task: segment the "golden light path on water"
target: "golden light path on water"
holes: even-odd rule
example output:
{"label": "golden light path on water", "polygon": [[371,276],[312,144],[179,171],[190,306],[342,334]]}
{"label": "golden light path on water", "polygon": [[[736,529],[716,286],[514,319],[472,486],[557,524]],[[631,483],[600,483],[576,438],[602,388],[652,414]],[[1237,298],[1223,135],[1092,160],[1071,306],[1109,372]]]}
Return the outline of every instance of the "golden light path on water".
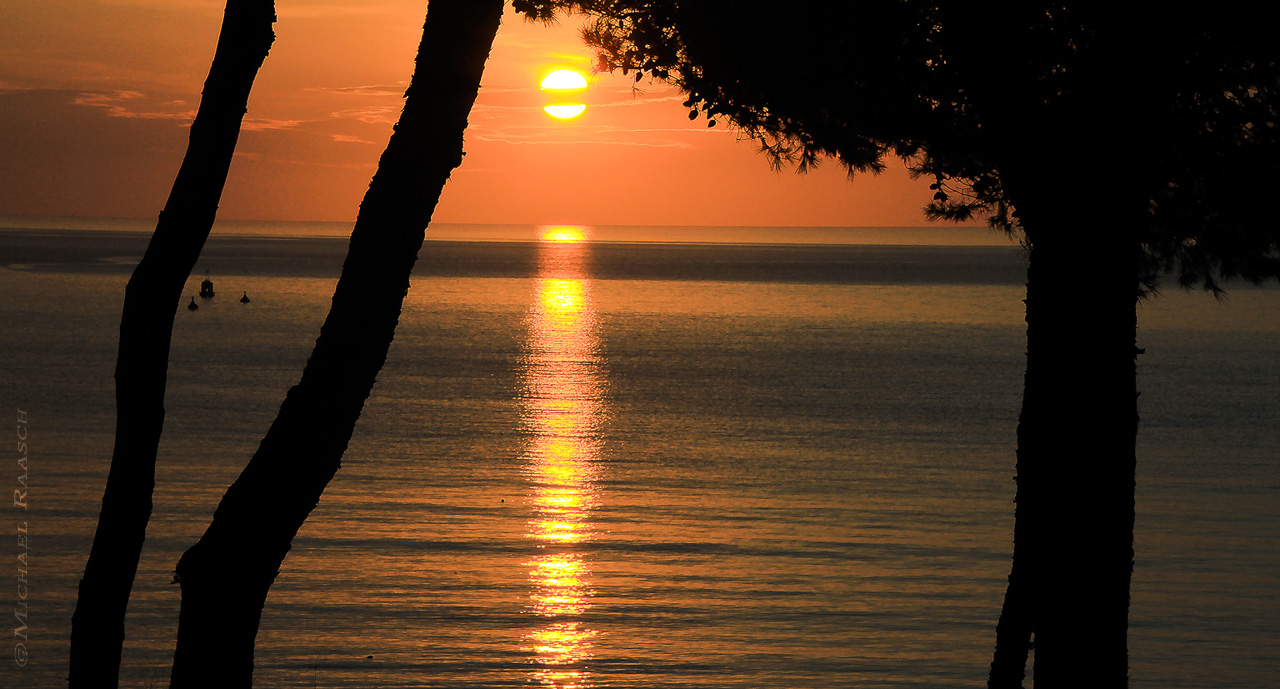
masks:
{"label": "golden light path on water", "polygon": [[535,667],[531,677],[544,686],[566,689],[593,687],[587,667],[596,631],[582,622],[592,597],[590,564],[581,547],[593,538],[592,511],[597,498],[596,484],[600,426],[606,415],[602,366],[586,271],[585,227],[557,226],[544,229],[524,370],[524,424],[529,436],[524,467],[531,485],[529,498],[534,514],[527,535],[536,542],[540,553],[527,563],[531,589],[528,610],[543,620],[524,637],[524,647]]}

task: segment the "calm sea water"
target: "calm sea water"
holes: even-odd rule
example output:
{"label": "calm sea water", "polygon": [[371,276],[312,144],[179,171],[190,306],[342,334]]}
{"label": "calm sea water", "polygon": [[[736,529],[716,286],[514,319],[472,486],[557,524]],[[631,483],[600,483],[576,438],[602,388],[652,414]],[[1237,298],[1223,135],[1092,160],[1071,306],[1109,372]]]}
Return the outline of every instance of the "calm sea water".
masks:
{"label": "calm sea water", "polygon": [[[258,645],[256,682],[263,687],[983,687],[1011,549],[1014,436],[1023,362],[1022,257],[1013,247],[806,246],[463,242],[455,238],[425,247],[392,350],[337,476],[297,539],[267,604]],[[1221,305],[1202,295],[1171,292],[1142,307],[1138,526],[1131,639],[1133,687],[1263,687],[1280,674],[1280,291],[1239,288]],[[5,353],[4,406],[27,411],[30,510],[4,509],[6,531],[29,522],[30,658],[22,669],[4,656],[3,687],[60,687],[66,674],[68,625],[109,462],[114,416],[111,378],[122,288],[145,236],[3,229],[0,233],[0,350]],[[325,313],[346,246],[333,238],[215,238],[206,252],[219,295],[177,315],[154,517],[131,605],[123,686],[164,686],[179,600],[171,575],[176,558],[200,535],[223,491],[254,450],[288,387],[296,381]],[[0,554],[12,565],[21,552],[10,536]],[[9,451],[4,477],[15,484],[16,456]],[[3,607],[17,603],[11,583]]]}

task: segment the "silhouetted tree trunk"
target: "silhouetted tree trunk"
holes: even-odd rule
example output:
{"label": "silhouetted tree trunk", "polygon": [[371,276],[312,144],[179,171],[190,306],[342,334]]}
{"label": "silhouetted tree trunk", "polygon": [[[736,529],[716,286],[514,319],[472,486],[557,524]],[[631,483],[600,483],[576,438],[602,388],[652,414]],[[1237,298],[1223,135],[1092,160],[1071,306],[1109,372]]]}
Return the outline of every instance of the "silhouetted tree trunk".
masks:
{"label": "silhouetted tree trunk", "polygon": [[1026,675],[1026,669],[1034,628],[1030,599],[1034,584],[1029,570],[1036,541],[1028,526],[1034,519],[1031,513],[1039,503],[1032,492],[1036,484],[1031,477],[1032,463],[1023,461],[1023,453],[1019,449],[1017,467],[1017,491],[1015,515],[1013,559],[1000,615],[997,625],[995,647],[988,682],[988,689],[1021,689]]}
{"label": "silhouetted tree trunk", "polygon": [[[1124,223],[1121,218],[1138,216],[1108,192],[1094,193],[1095,203],[1086,208],[1067,202],[1084,185],[1120,186],[1121,182],[1092,175],[1064,158],[1054,158],[1060,165],[1037,176],[1024,175],[1025,185],[1012,180],[1010,192],[1031,245],[1026,301],[1027,357],[1023,402],[1018,429],[1017,500],[1014,555],[989,680],[991,689],[1021,688],[1033,635],[1036,689],[1063,687],[1124,687],[1127,683],[1127,621],[1133,550],[1135,443],[1137,429],[1135,347],[1139,255],[1137,222]],[[1099,216],[1111,219],[1103,232],[1086,232]],[[1067,137],[1066,150],[1086,143]]]}
{"label": "silhouetted tree trunk", "polygon": [[[1139,187],[1159,135],[1135,137],[1157,104],[1140,58],[1130,55],[1142,39],[1122,23],[1088,15],[1093,9],[1077,8],[1083,24],[1100,27],[1087,54],[1071,56],[1076,74],[1071,97],[1054,101],[1012,55],[1035,49],[1036,33],[1019,31],[1044,17],[1038,7],[981,3],[958,10],[956,27],[965,38],[953,52],[970,74],[989,76],[973,80],[972,99],[983,111],[1004,187],[1031,247],[1026,299],[1027,363],[1018,437],[1014,559],[1000,619],[989,681],[991,689],[1021,688],[1029,649],[1034,644],[1036,689],[1067,687],[1125,688],[1128,678],[1127,629],[1133,548],[1135,447],[1137,430],[1136,385],[1136,304],[1140,282],[1140,230],[1146,220],[1148,191]],[[1007,88],[1009,83],[1029,84],[1025,91]]]}
{"label": "silhouetted tree trunk", "polygon": [[1124,687],[1127,683],[1127,620],[1133,551],[1135,441],[1137,426],[1135,368],[1136,302],[1138,249],[1135,232],[1116,231],[1083,242],[1070,231],[1090,219],[1055,206],[1040,218],[1033,203],[1020,206],[1032,241],[1027,292],[1027,366],[1018,435],[1018,486],[1014,561],[1000,622],[990,681],[992,687],[1021,687],[1030,636],[1034,633],[1036,687]]}
{"label": "silhouetted tree trunk", "polygon": [[432,0],[403,111],[360,208],[346,259],[329,314],[299,383],[289,391],[274,422],[245,470],[226,492],[204,536],[184,554],[176,568],[183,596],[171,687],[251,687],[254,643],[265,600],[293,538],[338,468],[356,422],[388,352],[424,232],[446,180],[463,158],[463,134],[503,8],[503,0]]}
{"label": "silhouetted tree trunk", "polygon": [[274,7],[272,0],[228,0],[218,43],[196,117],[191,126],[188,149],[147,250],[126,286],[115,375],[117,417],[114,449],[95,538],[79,589],[79,598],[71,624],[70,687],[117,687],[126,609],[151,511],[156,455],[163,424],[167,367],[173,323],[185,283],[211,230],[241,126],[251,86],[273,42]]}
{"label": "silhouetted tree trunk", "polygon": [[1136,403],[1136,306],[1140,281],[1140,230],[1145,208],[1130,179],[1135,167],[1099,166],[1089,152],[1122,150],[1126,118],[1106,114],[1092,103],[1125,103],[1122,85],[1100,77],[1078,107],[1062,108],[1002,125],[1019,128],[1010,141],[1036,142],[1024,152],[1006,151],[1003,178],[1031,247],[1026,297],[1027,357],[1023,403],[1019,421],[1014,556],[988,685],[994,689],[1021,688],[1028,650],[1034,638],[1036,688],[1128,686],[1127,624],[1133,553],[1135,447],[1138,421]]}

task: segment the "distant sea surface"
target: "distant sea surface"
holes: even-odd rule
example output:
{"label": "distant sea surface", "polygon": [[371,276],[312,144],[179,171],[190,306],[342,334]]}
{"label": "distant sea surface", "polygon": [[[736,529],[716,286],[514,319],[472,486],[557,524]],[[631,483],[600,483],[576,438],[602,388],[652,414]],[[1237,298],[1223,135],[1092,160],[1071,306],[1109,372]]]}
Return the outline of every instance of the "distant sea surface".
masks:
{"label": "distant sea surface", "polygon": [[[1011,553],[1015,433],[1024,361],[1024,255],[1005,238],[974,228],[617,228],[458,225],[428,233],[390,354],[334,481],[296,539],[266,605],[257,646],[255,681],[261,687],[859,688],[984,686]],[[1132,687],[1272,687],[1280,669],[1280,290],[1240,285],[1223,302],[1173,288],[1140,306],[1138,522],[1130,638]],[[26,412],[27,509],[4,505],[3,561],[28,560],[27,665],[13,662],[16,639],[5,640],[0,687],[61,687],[66,678],[69,624],[108,469],[115,417],[112,376],[124,282],[146,246],[148,223],[3,219],[0,236],[0,349],[6,360],[0,392],[9,415]],[[335,225],[220,224],[186,288],[175,327],[154,513],[130,608],[122,687],[166,685],[180,599],[171,574],[178,556],[202,534],[222,493],[252,454],[289,387],[297,381],[328,307],[347,247]],[[18,456],[9,449],[2,492],[18,488]],[[207,269],[217,291],[212,299],[195,297]],[[0,610],[20,603],[11,578]],[[30,537],[20,548],[13,535],[24,521]]]}

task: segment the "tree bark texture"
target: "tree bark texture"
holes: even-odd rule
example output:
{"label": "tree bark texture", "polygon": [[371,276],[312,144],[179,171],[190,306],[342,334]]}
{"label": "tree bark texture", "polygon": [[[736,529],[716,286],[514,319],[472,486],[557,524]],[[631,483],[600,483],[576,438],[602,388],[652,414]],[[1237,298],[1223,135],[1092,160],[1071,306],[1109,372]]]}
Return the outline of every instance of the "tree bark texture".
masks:
{"label": "tree bark texture", "polygon": [[503,0],[432,0],[404,108],[361,205],[331,309],[299,383],[289,391],[276,418],[245,470],[226,492],[205,534],[176,565],[182,600],[171,686],[228,689],[251,686],[254,643],[265,599],[296,534],[333,477],[391,343],[425,229],[449,174],[463,161],[463,135],[503,8]]}
{"label": "tree bark texture", "polygon": [[167,367],[174,320],[185,284],[211,230],[238,137],[252,84],[273,42],[274,6],[272,0],[228,0],[219,39],[196,117],[191,126],[188,148],[147,250],[126,286],[115,375],[117,418],[114,448],[97,528],[72,621],[69,680],[71,689],[117,687],[126,610],[152,508],[156,455],[163,424]]}

